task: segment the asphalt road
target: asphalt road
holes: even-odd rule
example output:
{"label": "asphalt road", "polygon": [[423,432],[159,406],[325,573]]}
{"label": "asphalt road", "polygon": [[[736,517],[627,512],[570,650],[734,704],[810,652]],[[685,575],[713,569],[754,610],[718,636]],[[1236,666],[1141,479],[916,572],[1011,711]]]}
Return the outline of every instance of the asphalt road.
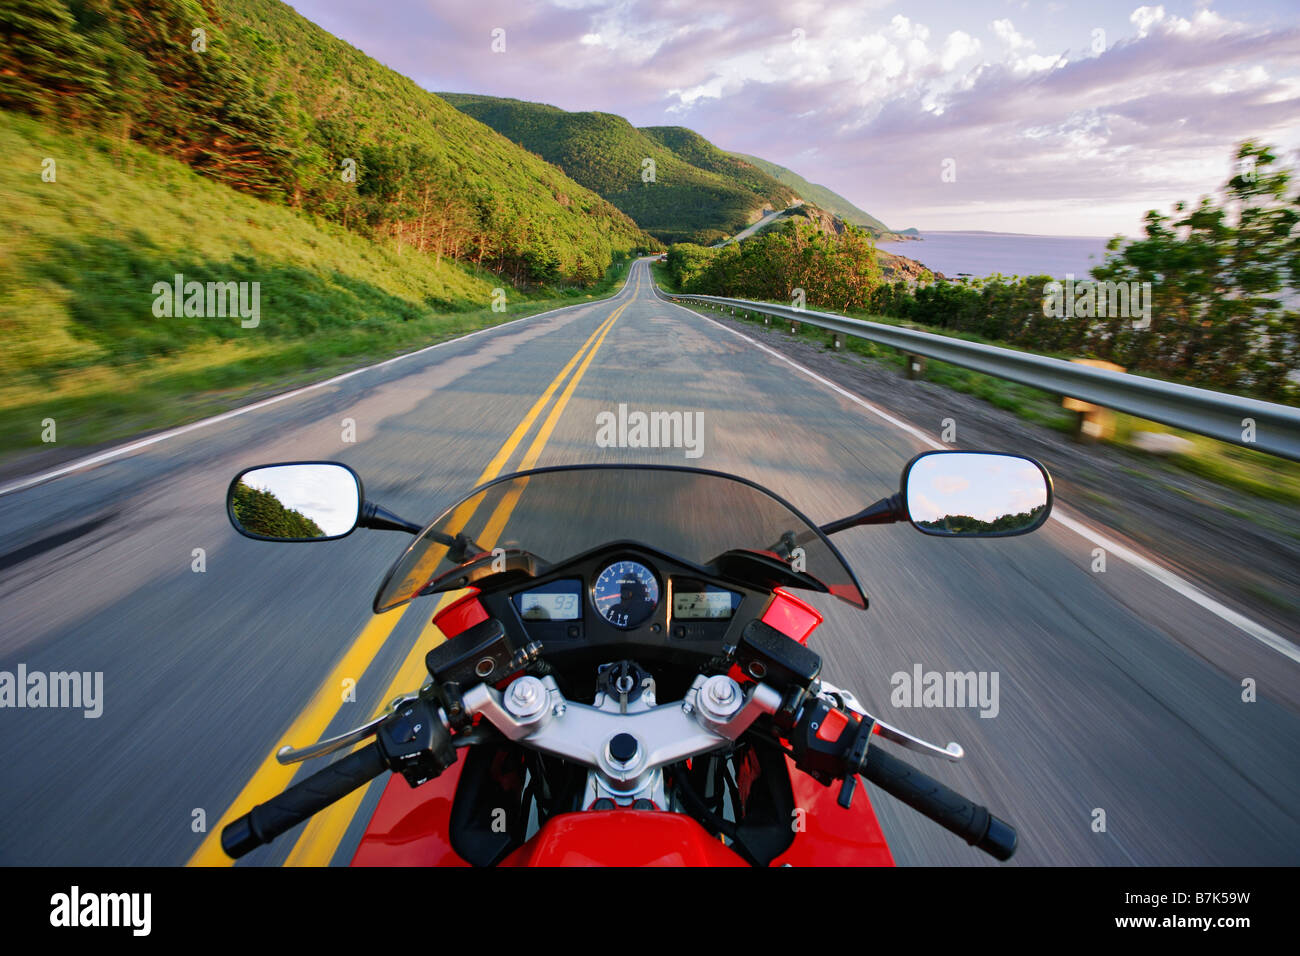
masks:
{"label": "asphalt road", "polygon": [[[102,716],[66,709],[0,709],[0,864],[176,864],[222,861],[213,851],[221,819],[287,786],[295,773],[270,759],[285,740],[300,746],[370,718],[394,692],[418,687],[432,599],[374,618],[369,609],[378,581],[409,540],[401,534],[363,531],[331,544],[279,545],[242,539],[228,526],[222,502],[230,477],[252,463],[320,458],[343,460],[362,473],[368,497],[417,522],[437,515],[483,478],[533,464],[648,461],[732,471],[770,487],[818,521],[841,517],[896,489],[901,466],[936,437],[911,433],[711,321],[653,297],[647,266],[641,262],[616,298],[524,319],[323,385],[0,496],[0,670],[103,672]],[[863,613],[830,598],[812,598],[827,620],[811,641],[828,659],[824,674],[891,722],[940,743],[959,741],[969,756],[956,766],[913,754],[909,759],[1017,825],[1022,846],[1013,864],[1295,864],[1300,861],[1300,720],[1280,695],[1298,685],[1300,666],[1114,554],[1103,574],[1093,571],[1095,544],[1058,521],[1031,536],[994,541],[944,541],[899,525],[853,529],[835,538],[872,602]],[[380,789],[380,783],[242,862],[252,864],[347,862]],[[598,448],[596,415],[618,407],[704,412],[703,454],[688,460],[681,449]],[[922,670],[997,672],[997,716],[981,717],[978,708],[902,708],[891,705],[891,674]],[[985,865],[989,859],[874,788],[872,797],[899,863]],[[1255,681],[1256,700],[1243,701],[1245,679]]]}

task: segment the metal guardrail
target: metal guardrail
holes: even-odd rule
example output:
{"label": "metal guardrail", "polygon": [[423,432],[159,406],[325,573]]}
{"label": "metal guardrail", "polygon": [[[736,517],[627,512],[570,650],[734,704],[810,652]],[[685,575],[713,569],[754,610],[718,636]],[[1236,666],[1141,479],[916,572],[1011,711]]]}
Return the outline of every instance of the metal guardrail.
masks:
{"label": "metal guardrail", "polygon": [[[1071,397],[1237,445],[1300,461],[1300,409],[1220,392],[1082,365],[1060,359],[822,312],[746,300],[710,296],[667,293],[655,286],[655,291],[661,298],[777,317],[868,340],[1059,395]],[[1252,422],[1254,441],[1247,440]]]}

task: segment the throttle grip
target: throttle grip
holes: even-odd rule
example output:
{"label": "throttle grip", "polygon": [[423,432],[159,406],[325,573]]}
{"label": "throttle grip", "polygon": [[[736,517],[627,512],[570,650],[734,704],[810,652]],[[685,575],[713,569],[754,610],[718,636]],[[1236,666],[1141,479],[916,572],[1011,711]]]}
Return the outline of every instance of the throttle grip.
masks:
{"label": "throttle grip", "polygon": [[1008,860],[1017,849],[1018,837],[1014,827],[990,813],[986,807],[976,804],[879,747],[871,747],[868,751],[865,765],[860,772],[862,776],[945,828],[961,837],[968,843],[1002,861]]}

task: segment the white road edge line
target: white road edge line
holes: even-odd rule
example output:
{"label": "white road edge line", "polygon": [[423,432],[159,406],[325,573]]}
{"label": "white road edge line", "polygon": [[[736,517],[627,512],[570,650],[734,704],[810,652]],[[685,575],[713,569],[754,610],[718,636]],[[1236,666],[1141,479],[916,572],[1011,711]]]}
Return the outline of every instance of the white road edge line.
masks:
{"label": "white road edge line", "polygon": [[[1055,507],[1050,518],[1094,544],[1119,557],[1191,601],[1204,608],[1261,643],[1300,664],[1300,648],[1282,636],[1221,603],[1178,575],[1148,558],[1108,538],[1082,521],[1062,514]],[[771,348],[707,316],[674,303],[667,303],[704,319],[774,357],[916,438],[934,449],[943,450],[947,447],[913,426],[899,419]]]}
{"label": "white road edge line", "polygon": [[569,309],[596,304],[601,301],[613,302],[622,297],[628,287],[626,279],[623,288],[610,299],[564,306],[516,319],[450,339],[418,350],[402,354],[375,364],[363,367],[195,422],[158,433],[147,438],[121,445],[43,472],[17,479],[0,486],[0,497],[44,483],[74,472],[91,468],[130,453],[187,433],[240,416],[342,381],[363,373],[380,368],[450,345],[463,342],[474,337],[516,326],[520,323]]}

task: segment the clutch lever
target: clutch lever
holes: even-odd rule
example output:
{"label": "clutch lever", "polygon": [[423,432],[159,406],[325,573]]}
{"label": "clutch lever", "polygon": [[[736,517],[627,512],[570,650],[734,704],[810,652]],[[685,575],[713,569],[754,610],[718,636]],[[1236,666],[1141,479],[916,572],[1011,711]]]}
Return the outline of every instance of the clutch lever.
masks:
{"label": "clutch lever", "polygon": [[339,735],[299,749],[286,744],[277,751],[276,758],[281,765],[290,765],[336,752],[375,734],[380,726],[396,712],[399,707],[410,701],[417,699],[418,695],[405,695],[396,698],[389,704],[385,712],[365,724]]}
{"label": "clutch lever", "polygon": [[821,681],[821,696],[856,714],[862,719],[874,721],[875,725],[874,732],[885,738],[907,749],[953,761],[961,760],[965,755],[964,750],[957,742],[949,742],[946,747],[941,747],[910,734],[869,713],[851,692]]}

